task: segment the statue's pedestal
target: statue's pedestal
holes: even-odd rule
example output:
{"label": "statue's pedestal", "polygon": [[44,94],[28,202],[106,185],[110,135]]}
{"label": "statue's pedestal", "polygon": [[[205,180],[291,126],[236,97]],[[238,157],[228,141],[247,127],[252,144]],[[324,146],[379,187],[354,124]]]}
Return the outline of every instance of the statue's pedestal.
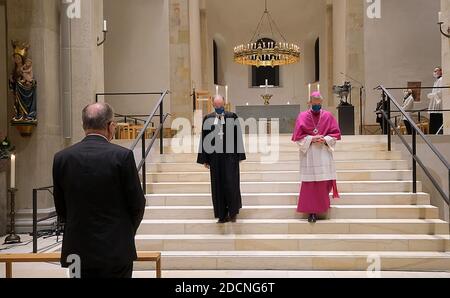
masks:
{"label": "statue's pedestal", "polygon": [[[7,179],[6,170],[3,168],[2,170],[2,165],[0,165],[0,236],[2,236],[6,234],[7,230]],[[4,162],[0,160],[0,163]]]}

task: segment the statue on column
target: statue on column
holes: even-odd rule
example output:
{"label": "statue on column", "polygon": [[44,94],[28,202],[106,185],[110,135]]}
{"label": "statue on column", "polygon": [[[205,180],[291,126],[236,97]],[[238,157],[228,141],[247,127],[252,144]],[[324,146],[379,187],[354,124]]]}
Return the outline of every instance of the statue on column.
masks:
{"label": "statue on column", "polygon": [[36,94],[37,84],[33,74],[32,60],[28,56],[29,44],[27,43],[16,41],[12,41],[13,52],[14,68],[9,80],[9,87],[14,96],[14,116],[11,122],[12,125],[17,127],[19,131],[23,136],[28,136],[32,133],[33,127],[37,125],[37,114],[36,109],[37,105],[36,100]]}

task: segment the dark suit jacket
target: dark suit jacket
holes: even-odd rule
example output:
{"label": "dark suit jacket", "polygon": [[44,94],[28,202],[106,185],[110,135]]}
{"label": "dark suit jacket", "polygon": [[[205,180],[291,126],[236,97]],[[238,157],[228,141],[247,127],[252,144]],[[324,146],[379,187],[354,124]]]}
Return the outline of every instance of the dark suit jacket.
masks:
{"label": "dark suit jacket", "polygon": [[68,268],[67,255],[76,254],[80,256],[82,268],[95,268],[107,266],[119,266],[129,264],[137,258],[134,238],[137,230],[142,220],[145,209],[145,199],[141,186],[132,151],[110,143],[100,136],[92,135],[87,137],[81,142],[60,152],[55,155],[53,169],[54,191],[54,198],[57,214],[65,224],[61,265]]}

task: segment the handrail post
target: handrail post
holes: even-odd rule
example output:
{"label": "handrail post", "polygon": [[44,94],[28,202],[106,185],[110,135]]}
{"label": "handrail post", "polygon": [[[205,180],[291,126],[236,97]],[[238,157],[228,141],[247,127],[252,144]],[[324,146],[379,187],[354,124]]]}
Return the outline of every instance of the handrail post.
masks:
{"label": "handrail post", "polygon": [[159,115],[160,117],[160,154],[162,155],[164,152],[164,131],[163,122],[164,124],[163,115],[163,101],[161,101],[159,109],[160,111]]}
{"label": "handrail post", "polygon": [[193,88],[193,95],[192,93],[193,99],[193,111],[195,114],[197,102],[196,94],[196,90],[197,89]]}
{"label": "handrail post", "polygon": [[33,232],[33,236],[32,234],[33,240],[33,253],[37,253],[37,189],[33,189],[33,199],[32,197],[33,203],[32,201],[33,209],[33,228],[32,226]]}
{"label": "handrail post", "polygon": [[144,161],[142,165],[142,187],[144,194],[148,193],[146,191],[147,186],[146,183],[146,159],[145,154],[146,156],[145,136],[145,132],[142,136],[142,160]]}
{"label": "handrail post", "polygon": [[[387,98],[387,102],[386,104],[388,120],[392,119],[391,118],[391,109],[390,100],[391,100],[388,96],[384,97]],[[392,139],[391,130],[388,126],[387,133],[388,131],[388,151],[392,151]]]}
{"label": "handrail post", "polygon": [[417,151],[417,133],[415,129],[414,128],[412,133],[413,159],[413,193],[416,194],[417,194],[417,163],[415,157],[416,159]]}

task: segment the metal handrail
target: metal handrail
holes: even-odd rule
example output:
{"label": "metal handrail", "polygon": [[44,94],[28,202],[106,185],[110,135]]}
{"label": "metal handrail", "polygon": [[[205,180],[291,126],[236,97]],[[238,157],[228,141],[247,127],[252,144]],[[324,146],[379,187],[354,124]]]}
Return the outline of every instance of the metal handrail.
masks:
{"label": "metal handrail", "polygon": [[[409,89],[414,90],[431,89],[450,89],[450,86],[444,86],[440,87],[395,87],[383,88],[386,90],[405,90]],[[375,88],[376,89],[379,87]]]}
{"label": "metal handrail", "polygon": [[[163,107],[165,96],[170,93],[168,89],[162,93],[160,98],[153,109],[152,113],[150,114],[141,130],[130,148],[131,152],[135,150],[140,140],[141,142],[141,159],[138,163],[137,170],[142,172],[142,188],[144,193],[146,193],[147,186],[146,183],[147,179],[146,174],[146,161],[149,154],[153,146],[156,139],[159,134],[160,140],[160,154],[162,155],[164,152],[164,124],[169,114],[164,115]],[[147,149],[146,145],[146,132],[152,122],[153,118],[155,117],[158,110],[159,110],[159,125],[156,131],[151,140],[150,145]]]}
{"label": "metal handrail", "polygon": [[[162,123],[163,117],[163,101],[166,95],[169,94],[169,90],[167,90],[162,93],[158,93],[162,95],[156,104],[152,112],[148,118],[147,117],[146,123],[143,128],[140,132],[136,139],[133,143],[130,149],[131,150],[133,151],[136,147],[140,139],[144,136],[145,136],[145,132],[149,127],[153,118],[158,110],[159,108],[160,112],[159,114],[160,118],[160,124]],[[161,138],[161,143],[162,145],[162,140],[163,138]],[[161,132],[161,136],[163,137],[162,135],[162,131]],[[163,150],[161,146],[161,151]],[[162,151],[161,154],[163,154]]]}
{"label": "metal handrail", "polygon": [[[383,91],[384,95],[385,95],[389,98],[388,105],[388,111],[390,114],[390,109],[389,104],[391,101],[395,105],[407,120],[407,121],[411,123],[411,126],[416,132],[424,141],[433,152],[445,166],[450,172],[450,164],[446,159],[437,149],[428,139],[422,131],[423,130],[419,129],[412,119],[405,111],[402,107],[389,92],[389,91],[382,86],[379,86],[378,89]],[[383,96],[384,100],[386,96]]]}
{"label": "metal handrail", "polygon": [[[95,99],[98,103],[98,96],[111,96],[134,95],[160,95],[159,99],[155,105],[152,111],[145,121],[143,126],[135,140],[132,144],[130,148],[131,152],[135,150],[140,140],[142,143],[142,150],[141,159],[138,163],[137,167],[138,171],[142,171],[142,187],[145,194],[146,192],[146,160],[158,135],[160,136],[160,154],[163,154],[164,125],[165,121],[170,114],[164,114],[164,108],[163,104],[164,102],[165,96],[171,92],[168,89],[163,92],[117,92],[97,93]],[[159,125],[151,141],[149,148],[146,148],[146,138],[145,140],[146,132],[151,124],[153,128],[152,120],[155,116],[159,116]],[[159,114],[156,113],[159,109]]]}
{"label": "metal handrail", "polygon": [[[143,191],[146,192],[146,179],[145,166],[146,160],[158,135],[160,135],[161,139],[160,154],[163,154],[163,125],[167,118],[170,114],[163,115],[163,102],[166,95],[171,93],[167,90],[163,92],[146,92],[142,93],[138,92],[118,93],[97,93],[95,97],[95,102],[98,102],[98,97],[105,95],[161,95],[161,96],[151,114],[146,121],[144,127],[131,147],[132,152],[136,147],[138,142],[142,138],[142,159],[139,163],[138,170],[142,169],[143,173],[142,177],[143,183]],[[53,186],[39,188],[33,189],[32,197],[33,213],[33,229],[32,233],[33,241],[33,253],[37,253],[37,241],[38,237],[37,228],[37,223],[53,218],[58,217],[56,213],[46,217],[38,219],[37,216],[38,205],[37,207],[38,196],[38,192],[42,191],[46,191],[53,195]],[[160,116],[160,124],[156,132],[152,137],[149,148],[145,148],[145,132],[149,127],[154,116]],[[57,218],[57,229],[59,229],[60,222]],[[155,113],[159,109],[159,114]]]}
{"label": "metal handrail", "polygon": [[[417,155],[417,135],[419,135],[432,152],[436,155],[441,162],[446,168],[448,172],[449,193],[450,191],[450,164],[446,159],[428,139],[422,131],[402,107],[389,92],[389,91],[381,85],[374,89],[381,90],[383,99],[387,104],[386,110],[380,110],[386,122],[394,129],[401,140],[412,156],[413,160],[413,193],[417,193],[417,171],[416,166],[418,163],[424,172],[438,191],[448,206],[450,207],[450,196],[446,194],[439,184],[429,171],[421,160]],[[400,112],[410,124],[413,130],[412,139],[412,148],[410,146],[399,132],[396,127],[392,122],[390,112],[391,114],[390,104],[391,102],[397,107]],[[390,132],[388,135],[388,150],[391,151],[392,145],[392,138]]]}

